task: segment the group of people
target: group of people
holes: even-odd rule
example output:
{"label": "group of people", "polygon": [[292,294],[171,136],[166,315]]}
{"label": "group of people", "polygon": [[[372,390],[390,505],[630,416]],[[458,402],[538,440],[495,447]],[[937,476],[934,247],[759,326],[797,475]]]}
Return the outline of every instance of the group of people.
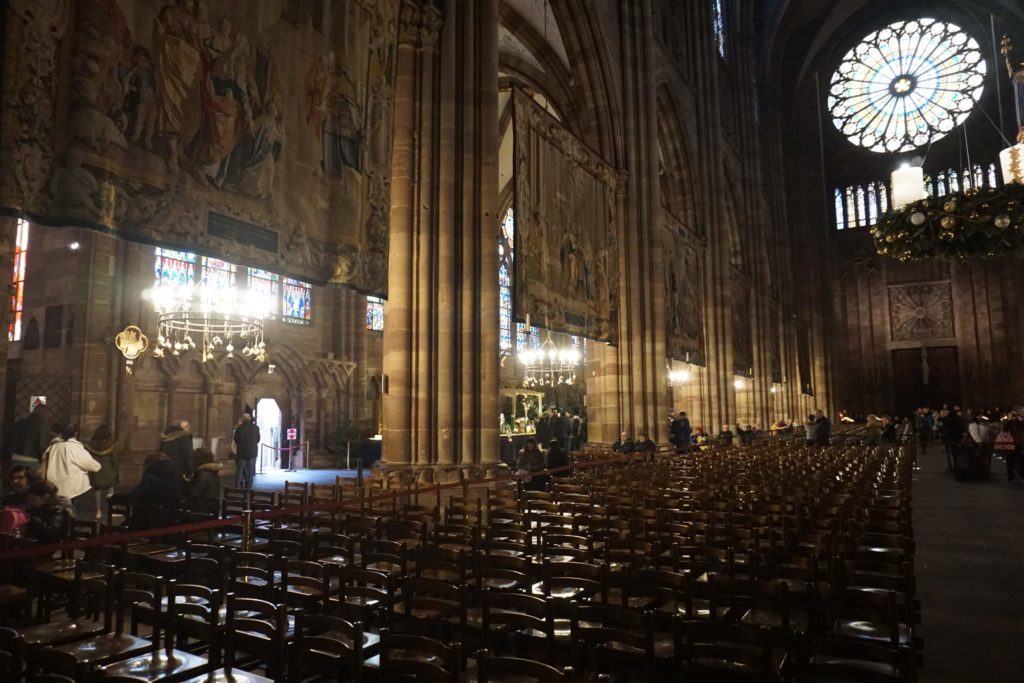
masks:
{"label": "group of people", "polygon": [[[54,425],[45,404],[37,404],[28,416],[15,423],[7,480],[0,505],[0,532],[46,541],[62,537],[71,516],[83,518],[91,511],[97,520],[102,518],[104,503],[131,501],[134,509],[164,508],[216,513],[219,509],[221,464],[210,449],[194,448],[189,422],[182,420],[173,422],[161,436],[158,450],[145,457],[140,482],[128,492],[115,492],[120,483],[119,442],[107,425],[99,425],[87,441],[80,441],[78,426],[73,423]],[[237,486],[252,488],[260,435],[251,413],[247,411],[239,420],[232,436],[232,451],[236,457]]]}
{"label": "group of people", "polygon": [[536,441],[541,444],[548,444],[552,441],[557,440],[567,452],[579,450],[582,444],[587,442],[587,428],[586,419],[557,408],[552,408],[542,413],[536,424]]}
{"label": "group of people", "polygon": [[[530,490],[545,490],[550,476],[561,477],[571,476],[569,451],[563,442],[557,439],[552,439],[548,442],[546,451],[539,446],[537,437],[529,437],[525,442],[523,448],[519,450],[515,463],[516,474],[523,478],[525,489]],[[553,470],[547,474],[540,474],[546,470]]]}
{"label": "group of people", "polygon": [[993,454],[1002,457],[1006,468],[1007,481],[1024,480],[1024,423],[1018,410],[1003,411],[997,407],[991,410],[965,410],[958,406],[943,405],[937,411],[927,407],[916,409],[911,423],[913,431],[897,432],[901,440],[910,441],[915,434],[922,453],[926,452],[930,443],[937,442],[943,446],[947,460],[947,468],[959,479],[987,478],[991,472],[991,461]]}

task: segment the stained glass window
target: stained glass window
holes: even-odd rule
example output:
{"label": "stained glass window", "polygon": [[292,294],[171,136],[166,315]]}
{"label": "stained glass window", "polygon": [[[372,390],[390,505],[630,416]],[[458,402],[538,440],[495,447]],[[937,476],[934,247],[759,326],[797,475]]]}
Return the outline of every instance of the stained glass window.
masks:
{"label": "stained glass window", "polygon": [[155,252],[156,256],[154,266],[156,287],[189,287],[195,284],[197,256],[193,253],[157,248]]}
{"label": "stained glass window", "polygon": [[235,271],[235,265],[219,259],[202,257],[201,297],[204,304],[213,304],[234,289]]}
{"label": "stained glass window", "polygon": [[878,214],[878,205],[875,182],[868,185],[867,192],[867,207],[868,211],[867,218],[867,225],[872,226],[877,222]]}
{"label": "stained glass window", "polygon": [[996,188],[998,185],[998,181],[996,171],[996,163],[991,163],[988,168],[988,188]]}
{"label": "stained glass window", "polygon": [[22,322],[24,302],[25,278],[29,231],[29,223],[23,219],[18,219],[17,226],[12,278],[11,313],[9,325],[9,341],[19,341],[22,337]]}
{"label": "stained glass window", "polygon": [[712,0],[713,4],[713,28],[716,44],[720,57],[725,58],[727,53],[726,46],[726,39],[725,20],[723,4],[723,0]]}
{"label": "stained glass window", "polygon": [[250,302],[264,318],[274,318],[279,314],[280,306],[280,278],[277,274],[261,269],[247,268],[247,289],[251,297]]}
{"label": "stained glass window", "polygon": [[836,127],[852,143],[877,152],[902,152],[918,148],[943,137],[966,120],[982,93],[987,66],[977,41],[953,23],[924,18],[913,21],[900,21],[865,36],[859,44],[847,52],[831,80],[827,104]]}
{"label": "stained glass window", "polygon": [[504,355],[512,353],[512,318],[513,310],[511,277],[514,259],[514,210],[510,207],[507,211],[501,224],[498,242],[499,266],[498,274],[499,294],[499,352]]}
{"label": "stained glass window", "polygon": [[301,281],[286,277],[281,279],[282,293],[282,310],[281,315],[284,322],[296,324],[309,324],[311,320],[311,285]]}
{"label": "stained glass window", "polygon": [[866,223],[865,196],[865,192],[863,187],[859,187],[856,189],[857,199],[857,227],[864,227]]}
{"label": "stained glass window", "polygon": [[889,194],[888,186],[882,182],[878,182],[879,189],[880,207],[881,212],[884,213],[889,210]]}
{"label": "stained glass window", "polygon": [[843,193],[841,189],[837,188],[835,191],[835,213],[836,227],[843,230],[846,226],[844,216],[844,206]]}
{"label": "stained glass window", "polygon": [[371,296],[367,296],[366,319],[366,325],[368,330],[382,332],[384,328],[384,301],[379,298]]}
{"label": "stained glass window", "polygon": [[[512,349],[512,338],[511,334],[512,322],[511,280],[507,264],[503,262],[499,265],[499,348],[502,353],[510,353]],[[500,244],[499,250],[504,251]]]}

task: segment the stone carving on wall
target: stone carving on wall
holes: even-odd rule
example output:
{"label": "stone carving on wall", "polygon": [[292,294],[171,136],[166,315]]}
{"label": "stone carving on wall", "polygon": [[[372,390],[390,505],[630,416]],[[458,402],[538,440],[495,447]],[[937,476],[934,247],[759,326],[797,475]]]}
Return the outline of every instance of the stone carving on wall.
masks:
{"label": "stone carving on wall", "polygon": [[704,363],[704,331],[702,310],[703,294],[703,279],[697,250],[687,240],[683,233],[670,217],[663,233],[664,275],[666,335],[667,354],[669,358],[694,363]]}
{"label": "stone carving on wall", "polygon": [[515,317],[552,330],[604,341],[615,341],[617,328],[618,256],[617,196],[620,182],[616,171],[522,92],[514,91],[515,224],[517,248],[514,278]]}
{"label": "stone carving on wall", "polygon": [[955,337],[951,282],[936,282],[890,286],[888,289],[891,338],[893,342],[914,341],[922,341]]}
{"label": "stone carving on wall", "polygon": [[[381,293],[386,287],[387,219],[398,0],[76,0],[11,0],[6,24],[2,116],[0,123],[0,153],[7,162],[0,167],[0,211],[28,215],[39,223],[74,224],[116,232],[117,236],[219,254],[320,282],[330,280]],[[217,213],[220,229],[213,231],[210,214]],[[271,239],[248,239],[252,229]]]}
{"label": "stone carving on wall", "polygon": [[734,373],[748,375],[752,373],[753,361],[753,349],[751,327],[751,296],[749,284],[742,276],[734,274],[732,281],[732,332],[734,367]]}

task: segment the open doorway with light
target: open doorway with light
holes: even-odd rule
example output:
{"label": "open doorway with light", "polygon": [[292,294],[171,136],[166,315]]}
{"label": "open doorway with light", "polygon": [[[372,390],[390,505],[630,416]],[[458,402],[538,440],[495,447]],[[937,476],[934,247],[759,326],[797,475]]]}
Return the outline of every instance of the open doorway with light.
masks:
{"label": "open doorway with light", "polygon": [[260,431],[260,443],[258,472],[264,472],[274,469],[281,469],[280,453],[277,448],[281,442],[282,414],[276,400],[272,398],[262,398],[257,401],[255,419]]}

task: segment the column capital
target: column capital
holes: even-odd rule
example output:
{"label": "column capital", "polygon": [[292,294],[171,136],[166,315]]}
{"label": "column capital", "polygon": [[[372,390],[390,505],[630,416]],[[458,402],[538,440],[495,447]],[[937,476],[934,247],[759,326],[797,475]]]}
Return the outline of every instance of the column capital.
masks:
{"label": "column capital", "polygon": [[399,44],[417,45],[419,37],[419,32],[421,23],[422,9],[418,0],[403,0],[400,10],[399,19]]}
{"label": "column capital", "polygon": [[421,47],[427,48],[431,48],[436,46],[439,39],[441,30],[443,23],[443,15],[440,9],[433,5],[428,5],[423,8],[422,12],[420,28],[420,41]]}

